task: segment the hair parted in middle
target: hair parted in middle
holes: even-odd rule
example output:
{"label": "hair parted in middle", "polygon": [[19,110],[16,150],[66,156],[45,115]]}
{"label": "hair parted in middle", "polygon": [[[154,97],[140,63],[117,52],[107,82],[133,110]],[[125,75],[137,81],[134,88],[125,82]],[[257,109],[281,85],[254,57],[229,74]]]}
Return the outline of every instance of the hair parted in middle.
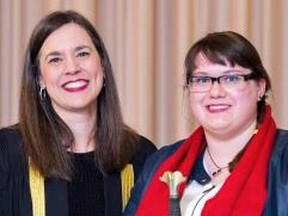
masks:
{"label": "hair parted in middle", "polygon": [[32,33],[25,55],[24,69],[22,78],[21,93],[19,116],[19,126],[23,140],[23,146],[26,153],[43,176],[53,176],[65,179],[70,179],[71,175],[71,161],[66,149],[74,144],[73,134],[67,125],[53,109],[49,96],[46,91],[46,97],[41,99],[39,92],[41,88],[39,79],[41,75],[39,64],[39,53],[43,44],[49,35],[64,25],[71,23],[77,24],[87,32],[91,39],[99,55],[105,81],[105,86],[102,87],[97,99],[97,119],[94,136],[95,142],[95,161],[98,167],[105,173],[117,170],[121,170],[129,161],[138,149],[137,143],[138,135],[123,122],[118,93],[109,56],[100,35],[89,21],[79,13],[70,10],[68,11],[56,11],[46,16],[37,24]]}

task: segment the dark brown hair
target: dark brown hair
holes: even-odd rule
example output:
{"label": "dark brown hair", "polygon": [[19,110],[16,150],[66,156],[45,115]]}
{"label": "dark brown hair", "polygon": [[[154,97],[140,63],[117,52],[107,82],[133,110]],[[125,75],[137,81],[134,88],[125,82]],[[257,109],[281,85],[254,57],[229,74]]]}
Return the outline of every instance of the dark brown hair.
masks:
{"label": "dark brown hair", "polygon": [[[266,81],[266,85],[265,94],[271,89],[271,82],[267,73],[263,65],[260,57],[256,49],[246,38],[236,32],[228,31],[223,32],[217,32],[211,33],[207,35],[203,38],[196,42],[189,50],[186,56],[185,61],[185,79],[192,75],[194,70],[196,69],[195,60],[198,54],[201,53],[210,61],[217,64],[226,65],[227,61],[232,66],[238,65],[248,69],[258,74],[256,80],[264,79]],[[263,115],[265,111],[266,99],[266,95],[264,95],[259,102],[258,100],[257,109],[257,119],[259,123],[262,119]]]}
{"label": "dark brown hair", "polygon": [[50,99],[48,94],[41,99],[39,94],[40,90],[39,79],[40,74],[39,63],[39,52],[46,38],[53,32],[65,24],[74,23],[80,26],[89,34],[100,57],[105,79],[105,87],[103,87],[97,99],[97,121],[95,127],[95,161],[97,166],[105,173],[121,170],[129,161],[138,149],[137,141],[139,137],[134,131],[124,124],[121,112],[120,105],[112,68],[107,51],[100,36],[92,25],[85,17],[74,11],[56,11],[43,18],[36,26],[32,34],[26,51],[21,90],[19,127],[23,140],[23,145],[25,152],[33,163],[38,169],[42,175],[57,177],[64,179],[70,179],[71,175],[72,164],[67,150],[74,142],[74,138],[70,129],[54,110],[51,105]]}

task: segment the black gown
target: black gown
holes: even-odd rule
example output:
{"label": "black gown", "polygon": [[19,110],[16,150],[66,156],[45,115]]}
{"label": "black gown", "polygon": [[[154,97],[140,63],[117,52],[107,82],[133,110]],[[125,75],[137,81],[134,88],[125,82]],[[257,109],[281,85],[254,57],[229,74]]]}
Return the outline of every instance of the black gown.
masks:
{"label": "black gown", "polygon": [[[21,138],[19,131],[16,129],[9,128],[0,130],[0,216],[32,216],[32,207],[29,183],[29,172],[27,164],[27,158],[24,156],[20,146]],[[45,181],[45,194],[46,216],[68,216],[69,208],[68,198],[69,196],[69,185],[67,181],[51,178],[47,178]],[[103,177],[104,194],[105,212],[105,216],[118,216],[122,215],[122,201],[121,182],[120,171]],[[147,157],[155,151],[156,147],[147,139],[142,136],[139,142],[140,148],[139,153],[135,156],[131,162],[133,165],[135,180],[137,179],[138,175],[142,168]]]}

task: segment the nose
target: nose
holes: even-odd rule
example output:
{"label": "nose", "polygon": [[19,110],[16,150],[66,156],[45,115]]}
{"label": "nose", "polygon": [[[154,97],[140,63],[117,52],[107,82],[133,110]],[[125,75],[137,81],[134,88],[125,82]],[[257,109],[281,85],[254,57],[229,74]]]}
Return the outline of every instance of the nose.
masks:
{"label": "nose", "polygon": [[210,97],[216,98],[219,97],[224,97],[226,95],[226,91],[225,90],[221,85],[219,81],[220,80],[214,80],[214,82],[212,82],[211,87],[209,93],[210,93]]}
{"label": "nose", "polygon": [[65,73],[68,74],[74,74],[79,72],[80,70],[79,64],[76,57],[72,56],[68,57],[67,57],[65,61]]}

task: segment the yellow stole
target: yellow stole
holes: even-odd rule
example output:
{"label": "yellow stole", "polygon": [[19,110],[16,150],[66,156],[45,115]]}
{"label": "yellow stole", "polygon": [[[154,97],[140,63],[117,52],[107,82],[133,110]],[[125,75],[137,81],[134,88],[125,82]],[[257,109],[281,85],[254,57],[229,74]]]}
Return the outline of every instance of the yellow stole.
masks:
{"label": "yellow stole", "polygon": [[46,208],[45,201],[45,192],[44,179],[43,177],[29,159],[29,180],[30,188],[32,203],[32,210],[33,216],[45,216],[45,206]]}
{"label": "yellow stole", "polygon": [[[33,216],[45,216],[45,206],[46,208],[45,201],[45,185],[43,176],[42,176],[33,164],[29,161],[29,182],[31,194],[32,202],[32,208]],[[129,199],[131,190],[134,185],[134,174],[133,165],[131,164],[127,164],[123,170],[121,171],[121,175],[122,197],[122,210],[124,210],[125,206],[126,206]]]}
{"label": "yellow stole", "polygon": [[134,174],[133,165],[131,164],[127,164],[123,170],[121,172],[121,177],[122,195],[122,209],[123,211],[126,206],[130,197],[130,193],[132,188],[134,185]]}

